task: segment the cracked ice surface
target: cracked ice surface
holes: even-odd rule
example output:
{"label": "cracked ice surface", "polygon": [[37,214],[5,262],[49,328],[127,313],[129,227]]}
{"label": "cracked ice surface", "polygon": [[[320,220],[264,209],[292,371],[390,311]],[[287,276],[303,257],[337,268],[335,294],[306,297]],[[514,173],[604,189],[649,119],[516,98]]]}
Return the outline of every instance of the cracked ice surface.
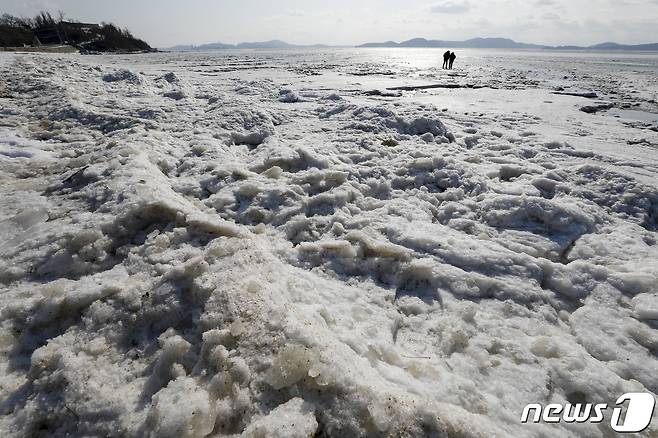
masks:
{"label": "cracked ice surface", "polygon": [[[610,73],[595,58],[547,60],[540,55],[464,55],[462,71],[444,72],[434,51],[243,52],[96,57],[0,54],[0,351],[1,436],[293,436],[610,436],[610,425],[520,425],[519,418],[526,403],[613,403],[623,392],[658,392],[658,151],[655,125],[580,111],[591,92],[617,108],[656,112],[658,60],[648,57],[619,61]],[[450,87],[415,89],[430,83],[457,84]],[[385,91],[407,85],[411,91]]]}

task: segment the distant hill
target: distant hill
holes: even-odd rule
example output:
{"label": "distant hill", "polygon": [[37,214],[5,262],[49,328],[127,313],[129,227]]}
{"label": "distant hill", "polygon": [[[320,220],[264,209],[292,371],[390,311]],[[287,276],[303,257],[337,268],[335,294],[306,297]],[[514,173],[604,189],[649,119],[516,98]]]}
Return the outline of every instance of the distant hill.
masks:
{"label": "distant hill", "polygon": [[204,51],[228,49],[283,49],[316,48],[328,47],[330,46],[320,44],[310,45],[295,45],[279,40],[269,40],[271,41],[259,42],[245,42],[237,44],[226,44],[219,42],[200,45],[180,45],[164,49],[166,51]]}
{"label": "distant hill", "polygon": [[298,47],[279,40],[272,40],[265,42],[244,42],[236,45],[236,48],[241,49],[280,49],[293,48]]}
{"label": "distant hill", "polygon": [[510,39],[502,38],[477,38],[461,41],[428,40],[424,38],[416,38],[409,40],[398,43],[391,41],[380,43],[367,43],[356,47],[384,47],[419,48],[494,48],[539,49],[547,47],[545,46],[531,44],[519,43]]}
{"label": "distant hill", "polygon": [[232,49],[236,47],[230,44],[216,43],[206,44],[197,46],[191,45],[180,45],[168,48],[163,50],[172,51],[196,51],[194,50],[203,51],[211,50]]}
{"label": "distant hill", "polygon": [[585,47],[577,46],[560,46],[554,47],[554,49],[561,50],[586,50],[625,51],[658,51],[658,43],[649,44],[631,45],[624,45],[612,42],[607,42],[599,44]]}
{"label": "distant hill", "polygon": [[522,43],[506,38],[475,38],[464,41],[456,41],[428,40],[424,38],[414,38],[400,43],[392,41],[368,43],[356,46],[366,48],[471,48],[512,49],[541,49],[564,50],[593,50],[608,51],[612,50],[629,51],[658,51],[658,43],[652,44],[630,45],[626,45],[610,42],[589,46],[553,46]]}

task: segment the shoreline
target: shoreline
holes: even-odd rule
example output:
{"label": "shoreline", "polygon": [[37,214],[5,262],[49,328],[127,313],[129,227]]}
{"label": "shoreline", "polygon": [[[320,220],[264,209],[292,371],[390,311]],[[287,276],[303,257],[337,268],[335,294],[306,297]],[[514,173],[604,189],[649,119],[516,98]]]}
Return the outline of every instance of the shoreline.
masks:
{"label": "shoreline", "polygon": [[135,54],[158,53],[162,53],[162,51],[155,49],[148,51],[108,51],[104,52],[81,50],[74,46],[66,45],[61,46],[28,47],[0,47],[0,52],[21,53],[45,53],[68,54],[74,54],[76,53],[84,55],[109,55],[114,54],[118,55]]}

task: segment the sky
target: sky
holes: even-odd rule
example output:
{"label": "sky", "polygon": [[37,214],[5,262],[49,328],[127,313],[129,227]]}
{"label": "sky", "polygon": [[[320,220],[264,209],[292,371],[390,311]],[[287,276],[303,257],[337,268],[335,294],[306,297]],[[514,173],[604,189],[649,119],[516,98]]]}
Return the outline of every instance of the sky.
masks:
{"label": "sky", "polygon": [[311,44],[352,45],[376,41],[401,41],[416,37],[447,40],[461,40],[476,37],[508,37],[520,42],[555,45],[568,44],[586,45],[612,41],[629,44],[658,42],[658,0],[373,0],[109,0],[0,0],[0,13],[29,16],[41,10],[62,11],[69,18],[87,22],[112,22],[127,29],[153,46],[162,48],[180,44],[200,44],[214,42],[232,43],[278,39],[297,44]]}

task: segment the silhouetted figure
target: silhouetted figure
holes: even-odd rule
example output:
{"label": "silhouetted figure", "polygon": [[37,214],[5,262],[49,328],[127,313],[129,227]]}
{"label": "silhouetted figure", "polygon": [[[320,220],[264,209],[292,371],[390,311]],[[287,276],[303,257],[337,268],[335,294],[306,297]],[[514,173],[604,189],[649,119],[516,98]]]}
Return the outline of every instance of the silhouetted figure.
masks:
{"label": "silhouetted figure", "polygon": [[451,55],[451,53],[449,50],[445,52],[443,56],[444,61],[443,64],[443,69],[447,69],[449,64],[449,60]]}
{"label": "silhouetted figure", "polygon": [[452,52],[449,58],[449,69],[453,69],[453,64],[456,58],[456,54],[453,52]]}

